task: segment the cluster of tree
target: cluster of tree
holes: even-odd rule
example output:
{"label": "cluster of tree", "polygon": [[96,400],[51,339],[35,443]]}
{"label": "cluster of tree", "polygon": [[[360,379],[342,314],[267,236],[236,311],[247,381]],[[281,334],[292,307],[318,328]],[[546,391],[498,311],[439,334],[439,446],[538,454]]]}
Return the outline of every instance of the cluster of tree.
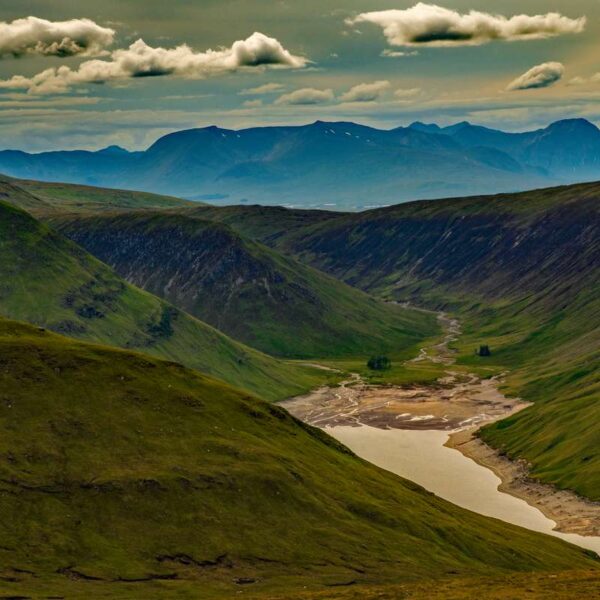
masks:
{"label": "cluster of tree", "polygon": [[389,358],[385,356],[376,356],[370,358],[367,364],[368,368],[374,370],[387,370],[391,368],[391,362]]}
{"label": "cluster of tree", "polygon": [[476,352],[477,355],[481,357],[486,357],[491,356],[491,351],[488,345],[480,345],[480,347]]}

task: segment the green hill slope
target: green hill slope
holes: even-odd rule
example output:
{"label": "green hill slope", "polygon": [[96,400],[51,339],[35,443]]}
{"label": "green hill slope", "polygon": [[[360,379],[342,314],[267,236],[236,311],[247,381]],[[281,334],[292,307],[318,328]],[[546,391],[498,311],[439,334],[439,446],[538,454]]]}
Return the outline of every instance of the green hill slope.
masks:
{"label": "green hill slope", "polygon": [[119,598],[174,597],[233,597],[239,590],[322,589],[351,581],[368,583],[440,577],[445,574],[490,575],[521,571],[595,567],[588,553],[550,537],[536,534],[459,509],[414,485],[363,462],[318,430],[305,426],[280,409],[178,365],[139,354],[81,343],[23,324],[0,320],[0,500],[1,524],[0,566],[3,592],[12,597],[96,597]]}
{"label": "green hill slope", "polygon": [[260,393],[266,398],[276,399],[295,394],[319,384],[325,375],[321,371],[276,360],[231,340],[221,333],[157,298],[126,283],[111,270],[77,246],[38,222],[23,211],[0,203],[0,315],[27,321],[76,338],[139,350],[186,364],[237,386]]}
{"label": "green hill slope", "polygon": [[383,303],[314,269],[276,253],[262,245],[242,237],[226,225],[180,215],[145,213],[52,219],[58,230],[114,269],[131,283],[163,298],[241,341],[268,353],[293,358],[360,356],[381,353],[400,354],[414,348],[425,338],[434,334],[438,329],[432,316]]}
{"label": "green hill slope", "polygon": [[[285,232],[278,228],[274,211],[262,211],[249,220],[242,209],[230,209],[220,217],[239,230],[262,239],[278,249],[376,295],[460,313],[465,332],[458,344],[464,364],[484,364],[499,371],[509,368],[508,391],[535,402],[535,406],[483,430],[483,438],[515,457],[525,457],[533,466],[532,473],[544,481],[575,490],[591,498],[600,499],[600,265],[600,184],[593,183],[515,194],[413,203],[356,214],[341,214],[332,219],[304,218],[308,223]],[[490,343],[494,355],[488,359],[474,358],[473,351],[481,343]]]}
{"label": "green hill slope", "polygon": [[95,187],[80,185],[14,179],[0,175],[0,198],[4,201],[39,215],[68,212],[87,213],[121,210],[154,209],[173,209],[196,208],[201,207],[202,203],[187,201],[172,197],[143,192]]}

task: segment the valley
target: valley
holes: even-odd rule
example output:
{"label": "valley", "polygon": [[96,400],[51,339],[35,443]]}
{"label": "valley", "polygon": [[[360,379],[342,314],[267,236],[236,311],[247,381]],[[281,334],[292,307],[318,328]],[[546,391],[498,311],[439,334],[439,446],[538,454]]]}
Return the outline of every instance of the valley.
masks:
{"label": "valley", "polygon": [[422,349],[416,359],[404,362],[408,371],[415,362],[429,361],[440,367],[439,378],[428,384],[391,385],[367,383],[356,373],[336,387],[325,387],[303,396],[285,401],[281,405],[303,421],[322,429],[374,464],[416,482],[440,496],[464,508],[534,530],[552,534],[600,554],[600,504],[531,480],[526,464],[512,462],[477,438],[477,431],[483,426],[506,418],[532,405],[517,398],[506,397],[499,390],[501,377],[482,378],[459,367],[457,372],[450,344],[457,341],[460,328],[458,321],[440,313],[438,318],[446,325],[442,341]]}
{"label": "valley", "polygon": [[0,600],[600,600],[600,1],[410,1],[108,0],[3,0],[0,11]]}
{"label": "valley", "polygon": [[167,214],[147,211],[133,214],[52,217],[47,221],[61,233],[113,268],[130,283],[158,296],[234,338],[271,355],[296,359],[345,356],[391,351],[396,348],[411,348],[437,330],[433,315],[384,303],[367,294],[290,257],[281,255],[261,243],[242,236],[226,224],[197,218],[186,214]]}
{"label": "valley", "polygon": [[[534,404],[530,409],[483,428],[479,434],[486,442],[514,459],[526,459],[536,480],[573,491],[596,502],[600,497],[600,449],[597,426],[598,418],[600,316],[599,301],[600,271],[599,184],[591,183],[513,194],[412,203],[355,214],[342,214],[330,219],[302,215],[303,224],[283,232],[274,213],[265,208],[251,220],[239,217],[247,210],[222,209],[229,225],[279,250],[383,299],[447,311],[460,318],[463,332],[457,344],[457,363],[469,369],[485,367],[491,375],[509,371],[503,390]],[[473,353],[483,343],[492,348],[490,357],[479,357]],[[404,382],[404,374],[393,369],[389,378]]]}
{"label": "valley", "polygon": [[[200,585],[209,599],[241,593],[250,598],[367,598],[381,586],[419,598],[447,592],[466,599],[475,585],[502,597],[508,581],[521,576],[538,599],[550,577],[583,594],[597,580],[598,508],[594,495],[551,474],[542,479],[535,460],[508,452],[490,436],[545,406],[530,389],[541,386],[552,419],[563,398],[543,378],[589,366],[589,374],[560,382],[568,394],[584,394],[569,411],[595,410],[584,395],[595,393],[595,184],[510,196],[417,203],[358,214],[247,206],[217,208],[153,195],[8,179],[0,182],[0,269],[4,278],[0,296],[0,413],[5,449],[0,448],[4,510],[11,518],[1,574],[13,596],[35,597],[41,588],[50,595],[67,590],[71,597],[132,597],[162,592],[191,598]],[[573,431],[589,472],[560,470],[595,490],[595,429]],[[30,549],[59,532],[62,542],[33,559]],[[388,371],[369,370],[366,359],[382,353],[392,361]],[[31,541],[20,550],[15,542],[24,528],[32,528]],[[492,348],[490,357],[474,354],[483,343]],[[27,438],[15,437],[19,431],[36,431]],[[16,498],[32,520],[17,511]],[[582,573],[575,584],[568,572]]]}
{"label": "valley", "polygon": [[[162,590],[190,596],[200,585],[207,597],[227,597],[250,585],[252,594],[276,595],[278,590],[321,590],[346,585],[372,585],[384,581],[409,583],[449,573],[488,576],[507,572],[596,568],[593,556],[561,541],[471,513],[442,500],[413,483],[370,465],[327,435],[293,418],[285,410],[179,365],[140,354],[75,341],[34,327],[2,319],[0,323],[0,429],[0,477],[3,541],[0,553],[2,588],[14,596],[66,593],[78,599],[91,591],[111,597],[135,598]],[[457,543],[447,546],[448,535]]]}

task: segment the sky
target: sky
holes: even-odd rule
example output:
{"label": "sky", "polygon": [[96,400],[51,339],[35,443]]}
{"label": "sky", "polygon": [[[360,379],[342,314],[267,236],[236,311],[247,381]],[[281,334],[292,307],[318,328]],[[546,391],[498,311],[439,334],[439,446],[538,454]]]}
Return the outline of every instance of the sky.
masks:
{"label": "sky", "polygon": [[60,149],[99,149],[115,143],[131,150],[145,148],[162,135],[176,130],[213,125],[235,129],[255,126],[310,123],[316,120],[349,120],[383,128],[407,125],[416,120],[444,125],[464,120],[512,131],[539,128],[561,118],[584,117],[600,126],[600,0],[450,0],[434,2],[394,0],[115,0],[2,0],[0,7],[0,147],[36,151]]}

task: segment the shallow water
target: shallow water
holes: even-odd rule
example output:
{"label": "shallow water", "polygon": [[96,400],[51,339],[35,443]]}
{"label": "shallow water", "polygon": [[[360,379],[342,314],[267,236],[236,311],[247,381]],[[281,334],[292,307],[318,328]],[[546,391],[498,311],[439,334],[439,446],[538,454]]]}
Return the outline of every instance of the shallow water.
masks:
{"label": "shallow water", "polygon": [[523,500],[497,490],[501,481],[493,472],[461,454],[458,450],[444,446],[450,434],[443,431],[424,431],[420,430],[382,429],[367,426],[355,427],[344,426],[325,429],[328,433],[350,448],[357,455],[380,467],[413,481],[439,496],[457,505],[477,513],[498,519],[536,531],[552,535],[600,554],[600,538],[561,533],[552,529],[557,525],[540,511]]}

